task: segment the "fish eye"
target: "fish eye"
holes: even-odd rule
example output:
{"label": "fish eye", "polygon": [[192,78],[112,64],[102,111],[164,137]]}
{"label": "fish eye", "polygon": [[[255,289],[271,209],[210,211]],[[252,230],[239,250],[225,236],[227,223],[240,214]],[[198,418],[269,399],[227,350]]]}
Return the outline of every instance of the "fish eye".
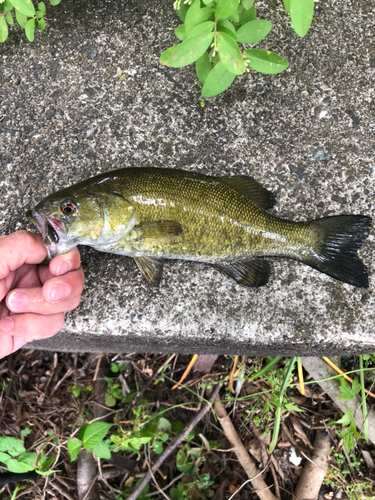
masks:
{"label": "fish eye", "polygon": [[77,210],[77,205],[76,207],[75,203],[70,200],[64,200],[61,204],[60,208],[63,213],[69,215],[73,213]]}

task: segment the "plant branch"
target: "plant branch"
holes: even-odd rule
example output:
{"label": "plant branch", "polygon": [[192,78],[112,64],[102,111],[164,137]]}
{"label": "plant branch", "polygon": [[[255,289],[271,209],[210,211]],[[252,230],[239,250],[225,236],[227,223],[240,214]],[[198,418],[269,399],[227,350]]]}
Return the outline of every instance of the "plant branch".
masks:
{"label": "plant branch", "polygon": [[255,491],[261,500],[278,500],[269,489],[267,485],[259,473],[255,463],[253,461],[241,441],[223,405],[217,396],[214,408],[215,413],[220,423],[227,438],[234,449],[234,451],[239,461],[249,478]]}
{"label": "plant branch", "polygon": [[331,451],[330,437],[328,432],[324,430],[318,430],[314,442],[314,453],[312,459],[307,461],[305,465],[301,476],[299,480],[294,494],[296,500],[309,499],[314,500],[318,499],[319,491],[328,468],[328,462]]}
{"label": "plant branch", "polygon": [[[145,487],[150,481],[152,478],[152,474],[156,472],[164,462],[184,440],[191,431],[199,422],[211,409],[211,404],[205,404],[202,408],[190,421],[185,427],[174,439],[159,457],[152,467],[146,474],[141,482],[130,495],[127,500],[136,500]],[[222,385],[218,384],[213,390],[209,399],[209,402],[214,401]]]}

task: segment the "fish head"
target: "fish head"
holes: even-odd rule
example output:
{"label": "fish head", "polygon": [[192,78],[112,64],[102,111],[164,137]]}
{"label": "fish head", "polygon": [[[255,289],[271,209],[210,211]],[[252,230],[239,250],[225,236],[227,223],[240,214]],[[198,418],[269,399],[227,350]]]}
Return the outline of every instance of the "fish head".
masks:
{"label": "fish head", "polygon": [[121,194],[116,192],[112,193],[98,192],[83,188],[74,189],[74,186],[45,197],[32,209],[27,211],[26,216],[37,228],[41,234],[50,259],[57,255],[63,254],[78,245],[87,245],[99,248],[110,245],[121,239],[133,228],[137,221],[134,212],[134,208]]}

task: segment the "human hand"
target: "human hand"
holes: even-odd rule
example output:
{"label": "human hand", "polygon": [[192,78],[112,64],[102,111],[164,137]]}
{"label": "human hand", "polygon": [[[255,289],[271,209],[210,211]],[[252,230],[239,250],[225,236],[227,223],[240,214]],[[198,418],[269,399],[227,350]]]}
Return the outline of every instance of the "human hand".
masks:
{"label": "human hand", "polygon": [[19,231],[7,236],[0,236],[0,358],[10,354],[29,342],[53,336],[62,329],[64,322],[64,312],[72,310],[78,306],[84,283],[83,271],[80,265],[80,254],[76,247],[65,254],[57,256],[51,260],[49,264],[41,264],[47,255],[47,250],[43,244],[41,236],[25,231]]}

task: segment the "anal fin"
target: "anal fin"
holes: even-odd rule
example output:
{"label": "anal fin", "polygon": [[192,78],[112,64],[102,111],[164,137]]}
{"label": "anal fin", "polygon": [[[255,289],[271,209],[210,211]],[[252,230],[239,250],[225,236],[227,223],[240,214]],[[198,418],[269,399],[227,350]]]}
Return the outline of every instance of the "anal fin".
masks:
{"label": "anal fin", "polygon": [[156,287],[159,286],[162,277],[163,269],[163,265],[164,263],[162,259],[158,259],[151,257],[133,257],[139,269],[147,280]]}
{"label": "anal fin", "polygon": [[228,276],[234,279],[238,283],[244,286],[253,287],[259,287],[265,285],[268,281],[271,270],[269,263],[265,260],[261,259],[254,259],[247,261],[241,261],[230,263],[225,263],[215,264],[215,267]]}

